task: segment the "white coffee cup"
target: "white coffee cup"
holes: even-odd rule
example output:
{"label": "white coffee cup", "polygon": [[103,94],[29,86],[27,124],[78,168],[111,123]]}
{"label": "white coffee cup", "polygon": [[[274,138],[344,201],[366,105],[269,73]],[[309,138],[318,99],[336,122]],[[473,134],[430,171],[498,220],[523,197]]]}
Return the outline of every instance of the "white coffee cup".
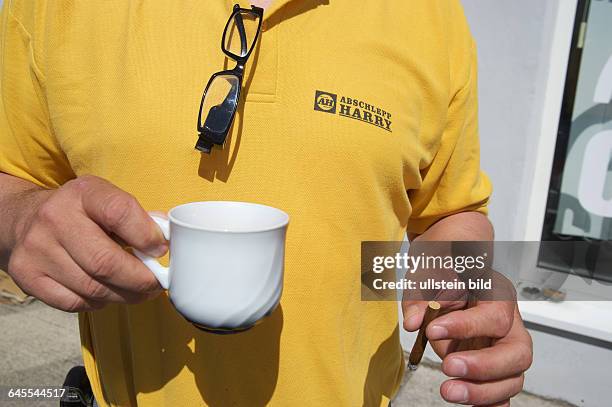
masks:
{"label": "white coffee cup", "polygon": [[289,216],[279,209],[254,203],[217,201],[190,203],[178,206],[169,211],[169,219],[151,215],[170,244],[170,267],[163,267],[156,259],[137,251],[135,253],[153,273],[163,288],[168,290],[170,300],[181,315],[199,328],[216,333],[231,333],[249,329],[275,309],[280,300],[283,284],[285,240]]}

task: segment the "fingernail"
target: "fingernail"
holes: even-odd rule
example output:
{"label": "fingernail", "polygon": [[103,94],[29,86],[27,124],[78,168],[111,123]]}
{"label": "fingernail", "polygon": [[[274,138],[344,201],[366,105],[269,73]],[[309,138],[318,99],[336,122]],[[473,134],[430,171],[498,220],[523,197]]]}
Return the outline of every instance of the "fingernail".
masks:
{"label": "fingernail", "polygon": [[439,325],[435,325],[428,328],[427,332],[427,336],[429,340],[437,340],[447,338],[448,334],[448,330],[444,327]]}
{"label": "fingernail", "polygon": [[466,362],[459,358],[451,358],[446,364],[444,369],[447,375],[454,377],[462,377],[466,376],[468,372],[468,368]]}
{"label": "fingernail", "polygon": [[167,250],[168,252],[168,247],[166,244],[162,244],[162,245],[156,247],[150,250],[149,253],[152,256],[157,257],[161,257],[166,254]]}
{"label": "fingernail", "polygon": [[447,393],[447,398],[446,398],[448,402],[459,403],[466,403],[469,398],[467,389],[464,385],[456,383],[452,383],[449,387]]}

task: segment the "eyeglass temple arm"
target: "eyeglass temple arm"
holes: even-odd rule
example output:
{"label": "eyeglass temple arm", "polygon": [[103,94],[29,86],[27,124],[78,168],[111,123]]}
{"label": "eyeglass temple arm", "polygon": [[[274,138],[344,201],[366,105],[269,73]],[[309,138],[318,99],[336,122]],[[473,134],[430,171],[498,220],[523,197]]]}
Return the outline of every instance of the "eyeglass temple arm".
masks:
{"label": "eyeglass temple arm", "polygon": [[242,16],[239,11],[235,17],[241,43],[241,52],[243,55],[246,54],[247,50],[247,38],[243,20]]}

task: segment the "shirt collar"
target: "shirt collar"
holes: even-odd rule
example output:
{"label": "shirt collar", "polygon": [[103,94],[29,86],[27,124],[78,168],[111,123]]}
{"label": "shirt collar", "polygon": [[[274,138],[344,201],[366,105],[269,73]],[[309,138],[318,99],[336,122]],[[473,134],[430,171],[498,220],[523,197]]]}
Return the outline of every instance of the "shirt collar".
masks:
{"label": "shirt collar", "polygon": [[[263,21],[265,21],[271,16],[284,6],[289,3],[293,1],[299,1],[297,0],[274,0],[270,6],[264,12],[263,17]],[[242,8],[251,9],[251,2],[248,0],[234,0],[234,4],[239,3]]]}

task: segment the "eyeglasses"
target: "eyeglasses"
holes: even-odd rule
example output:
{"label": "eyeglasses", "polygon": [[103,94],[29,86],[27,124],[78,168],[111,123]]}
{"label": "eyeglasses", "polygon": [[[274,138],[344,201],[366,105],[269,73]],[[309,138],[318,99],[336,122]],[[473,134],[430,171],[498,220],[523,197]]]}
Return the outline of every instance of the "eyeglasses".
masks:
{"label": "eyeglasses", "polygon": [[245,65],[255,45],[260,34],[263,14],[263,9],[255,6],[250,9],[243,9],[236,3],[224,29],[221,46],[223,52],[237,63],[233,69],[218,72],[212,75],[207,84],[202,97],[199,110],[197,128],[199,135],[195,148],[203,153],[210,153],[214,145],[223,146],[230,129],[240,100],[241,88]]}

